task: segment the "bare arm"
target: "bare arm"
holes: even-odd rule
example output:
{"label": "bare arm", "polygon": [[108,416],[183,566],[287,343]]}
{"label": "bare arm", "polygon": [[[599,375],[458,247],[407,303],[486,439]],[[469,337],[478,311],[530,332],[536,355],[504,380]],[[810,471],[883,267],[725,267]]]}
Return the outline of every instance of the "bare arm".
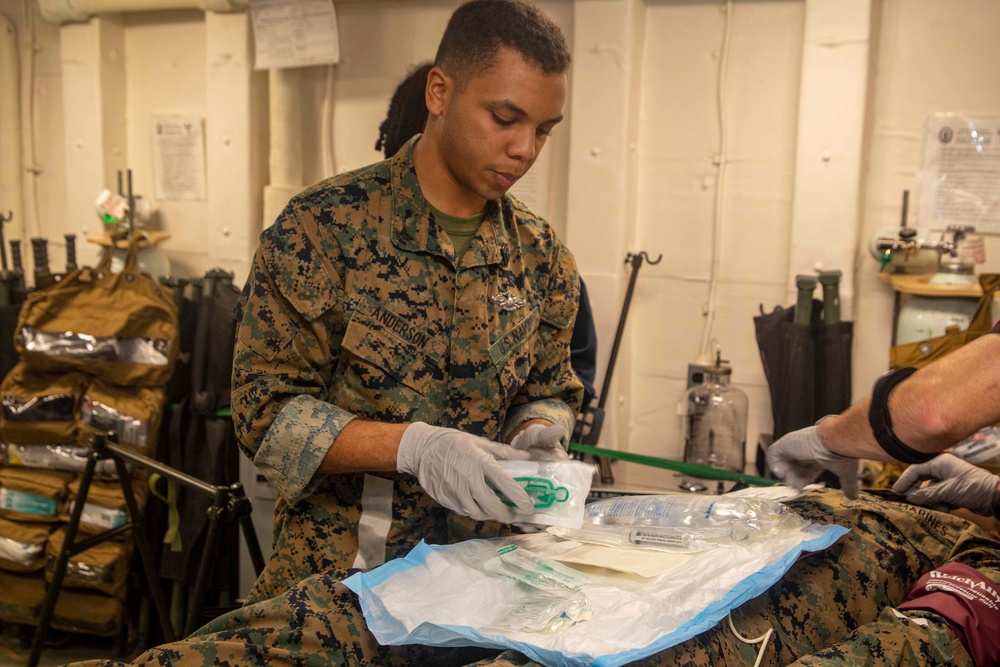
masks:
{"label": "bare arm", "polygon": [[395,424],[354,419],[343,428],[327,452],[317,471],[324,474],[363,472],[396,472],[397,453],[401,437],[410,423]]}
{"label": "bare arm", "polygon": [[[894,431],[897,437],[916,451],[935,453],[955,444],[984,426],[1000,421],[1000,335],[987,334],[923,368],[895,387],[889,397],[889,407]],[[819,439],[831,452],[844,456],[882,460],[892,460],[875,440],[868,420],[870,397],[865,397],[842,414],[825,420],[818,427]]]}

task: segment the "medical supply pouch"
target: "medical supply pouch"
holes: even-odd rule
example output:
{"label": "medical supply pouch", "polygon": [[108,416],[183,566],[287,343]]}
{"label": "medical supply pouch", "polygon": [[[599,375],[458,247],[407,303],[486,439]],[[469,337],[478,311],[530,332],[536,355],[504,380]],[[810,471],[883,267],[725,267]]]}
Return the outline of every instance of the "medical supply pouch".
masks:
{"label": "medical supply pouch", "polygon": [[[73,443],[54,445],[18,445],[0,442],[0,465],[15,467],[36,468],[77,472],[83,472],[88,459],[88,449]],[[100,477],[115,479],[118,476],[112,459],[104,459],[96,462],[95,474]]]}
{"label": "medical supply pouch", "polygon": [[476,646],[497,649],[513,649],[549,667],[624,665],[658,653],[710,629],[735,608],[766,591],[784,575],[802,553],[824,550],[848,532],[845,527],[813,524],[794,534],[774,539],[745,542],[738,546],[720,547],[697,555],[678,555],[688,562],[659,576],[638,580],[636,576],[587,571],[592,580],[578,591],[588,600],[592,615],[558,631],[529,631],[500,628],[500,612],[539,592],[519,582],[493,574],[483,566],[502,546],[515,545],[552,559],[581,545],[543,533],[491,540],[473,540],[445,546],[430,546],[421,542],[405,557],[347,578],[343,583],[357,594],[369,629],[381,645]]}
{"label": "medical supply pouch", "polygon": [[[80,519],[80,532],[94,534],[123,525],[129,520],[124,494],[118,481],[92,480]],[[137,470],[131,482],[132,491],[141,512],[144,506],[148,491],[145,474]],[[63,508],[62,519],[69,522],[74,507],[79,487],[79,480],[74,480],[69,485],[69,497]]]}
{"label": "medical supply pouch", "polygon": [[[62,586],[90,588],[100,590],[111,595],[120,594],[127,578],[130,560],[131,541],[122,542],[107,540],[70,557]],[[59,528],[50,537],[45,550],[46,581],[52,582],[56,564],[65,540],[65,528]]]}
{"label": "medical supply pouch", "polygon": [[0,518],[0,569],[17,572],[25,572],[41,569],[44,565],[45,548],[51,529],[51,524],[43,523],[37,523],[15,522]]}
{"label": "medical supply pouch", "polygon": [[[51,627],[67,631],[80,632],[109,636],[116,634],[120,629],[124,620],[124,601],[99,592],[64,588],[59,592]],[[46,582],[42,572],[22,573],[11,573],[0,570],[0,620],[33,625],[38,623],[46,591]]]}
{"label": "medical supply pouch", "polygon": [[81,397],[88,382],[87,377],[81,373],[49,374],[30,369],[25,363],[21,362],[14,367],[0,385],[0,440],[24,445],[35,444],[58,444],[75,441],[77,436],[77,412]]}
{"label": "medical supply pouch", "polygon": [[58,509],[66,494],[68,482],[75,476],[71,473],[59,471],[11,468],[2,468],[0,472],[0,517],[18,521],[33,521],[50,522],[59,520]]}
{"label": "medical supply pouch", "polygon": [[164,406],[164,388],[132,387],[126,389],[95,379],[85,391],[80,407],[80,444],[86,444],[95,434],[112,432],[118,437],[118,442],[140,453],[149,455],[155,452],[155,445]]}
{"label": "medical supply pouch", "polygon": [[42,571],[14,573],[0,569],[0,620],[8,621],[16,623],[37,624],[46,592],[46,584]]}
{"label": "medical supply pouch", "polygon": [[[514,477],[534,501],[534,511],[526,514],[515,508],[515,521],[545,525],[564,526],[576,528],[582,525],[584,518],[584,507],[596,469],[594,465],[576,461],[557,461],[553,462],[531,461],[498,461],[502,468]],[[506,505],[514,506],[511,502],[497,492]]]}
{"label": "medical supply pouch", "polygon": [[118,634],[124,621],[125,604],[123,599],[96,591],[82,589],[64,588],[60,590],[52,621],[53,628],[71,632],[80,632],[105,636],[112,636]]}
{"label": "medical supply pouch", "polygon": [[79,370],[121,386],[156,386],[165,384],[171,374],[178,347],[177,307],[171,295],[154,279],[139,271],[133,242],[121,273],[111,273],[112,247],[107,249],[101,262],[94,268],[84,267],[73,272],[52,287],[30,293],[20,312],[14,345],[23,361],[34,370],[51,373]]}

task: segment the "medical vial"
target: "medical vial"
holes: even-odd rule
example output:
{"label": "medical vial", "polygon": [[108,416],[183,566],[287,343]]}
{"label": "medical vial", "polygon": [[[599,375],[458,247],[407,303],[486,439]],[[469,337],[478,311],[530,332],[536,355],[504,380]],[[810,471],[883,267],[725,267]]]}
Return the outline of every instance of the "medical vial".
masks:
{"label": "medical vial", "polygon": [[705,367],[703,383],[690,389],[686,395],[684,419],[684,461],[723,470],[743,472],[745,464],[745,447],[748,413],[748,400],[745,393],[730,384],[732,369],[721,360],[721,352],[717,352],[716,363],[712,366]]}

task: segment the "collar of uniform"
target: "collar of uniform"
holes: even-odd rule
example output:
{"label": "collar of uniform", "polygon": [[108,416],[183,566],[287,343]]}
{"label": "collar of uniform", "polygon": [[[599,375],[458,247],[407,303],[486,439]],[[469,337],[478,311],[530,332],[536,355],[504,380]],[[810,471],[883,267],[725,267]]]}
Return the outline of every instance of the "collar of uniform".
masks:
{"label": "collar of uniform", "polygon": [[[420,187],[413,163],[412,150],[421,135],[417,134],[408,141],[390,161],[392,177],[392,240],[396,246],[407,251],[422,252],[448,257],[441,242],[444,232],[434,221],[429,207]],[[481,227],[464,258],[462,266],[472,266],[499,263],[501,259],[501,248],[506,246],[507,234],[504,224],[504,215],[512,215],[512,211],[502,205],[506,197],[496,202],[491,202]]]}

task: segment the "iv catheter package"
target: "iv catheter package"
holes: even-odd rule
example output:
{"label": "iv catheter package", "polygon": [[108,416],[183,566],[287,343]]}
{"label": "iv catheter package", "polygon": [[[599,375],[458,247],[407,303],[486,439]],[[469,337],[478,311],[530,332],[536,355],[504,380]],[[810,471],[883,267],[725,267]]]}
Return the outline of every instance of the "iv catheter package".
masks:
{"label": "iv catheter package", "polygon": [[[801,528],[756,539],[731,540],[693,554],[630,548],[593,546],[544,532],[490,540],[472,540],[448,546],[431,546],[421,542],[405,557],[347,578],[343,583],[357,595],[369,629],[382,645],[476,646],[499,649],[514,649],[549,667],[619,666],[653,655],[715,627],[731,610],[766,591],[784,575],[802,553],[824,550],[848,532],[845,527],[802,523]],[[661,559],[657,575],[641,576],[616,564],[639,557]],[[582,550],[596,550],[613,554],[605,567],[572,568]]]}
{"label": "iv catheter package", "polygon": [[699,551],[716,547],[769,539],[800,532],[807,524],[786,506],[777,501],[753,497],[690,495],[667,495],[629,496],[599,500],[586,506],[585,526],[578,530],[552,530],[555,534],[583,542],[616,546],[682,551]]}
{"label": "iv catheter package", "polygon": [[[515,521],[552,526],[580,527],[584,520],[584,507],[596,469],[594,465],[576,461],[545,462],[541,461],[498,461],[502,468],[514,477],[534,501],[534,511],[526,514],[515,509]],[[498,492],[506,504],[513,505]]]}

